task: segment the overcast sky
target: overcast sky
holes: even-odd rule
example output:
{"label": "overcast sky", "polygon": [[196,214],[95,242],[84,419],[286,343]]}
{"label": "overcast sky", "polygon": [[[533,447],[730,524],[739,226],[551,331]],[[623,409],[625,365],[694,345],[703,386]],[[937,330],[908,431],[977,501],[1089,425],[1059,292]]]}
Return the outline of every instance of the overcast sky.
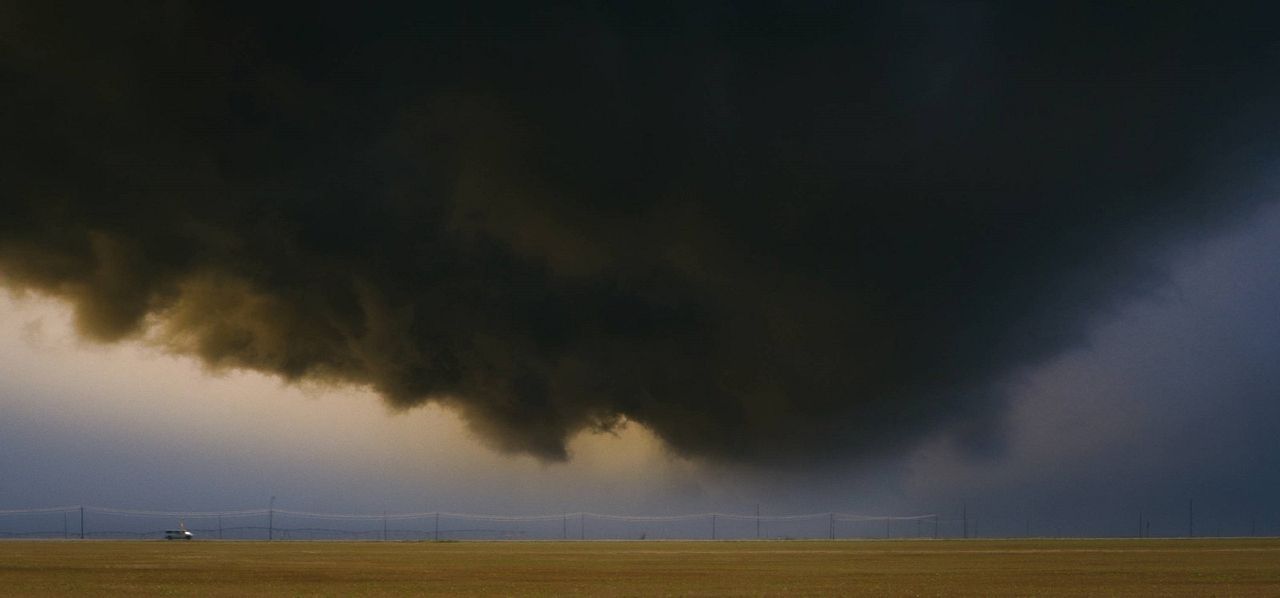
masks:
{"label": "overcast sky", "polygon": [[1208,531],[1280,530],[1275,354],[1280,354],[1280,240],[1277,47],[1264,15],[1215,10],[914,4],[890,9],[715,7],[699,9],[378,10],[363,14],[177,7],[91,14],[18,3],[4,11],[0,71],[16,91],[4,100],[0,278],[10,294],[0,300],[0,509],[70,504],[185,510],[262,507],[272,495],[291,508],[347,512],[446,510],[533,513],[585,510],[620,513],[832,511],[955,516],[964,504],[993,533],[1021,533],[1029,520],[1075,533],[1125,534],[1143,509],[1158,534],[1180,533],[1192,498]]}

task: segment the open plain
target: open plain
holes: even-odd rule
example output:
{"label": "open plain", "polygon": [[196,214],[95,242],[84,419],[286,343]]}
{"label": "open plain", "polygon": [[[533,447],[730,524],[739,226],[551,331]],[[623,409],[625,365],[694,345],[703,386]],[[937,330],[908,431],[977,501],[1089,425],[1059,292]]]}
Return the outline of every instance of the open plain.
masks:
{"label": "open plain", "polygon": [[405,594],[458,595],[710,595],[1093,596],[1101,595],[1272,596],[1280,594],[1280,539],[1110,540],[1031,540],[798,541],[454,542],[28,541],[0,541],[0,594],[26,596],[75,595],[362,596]]}

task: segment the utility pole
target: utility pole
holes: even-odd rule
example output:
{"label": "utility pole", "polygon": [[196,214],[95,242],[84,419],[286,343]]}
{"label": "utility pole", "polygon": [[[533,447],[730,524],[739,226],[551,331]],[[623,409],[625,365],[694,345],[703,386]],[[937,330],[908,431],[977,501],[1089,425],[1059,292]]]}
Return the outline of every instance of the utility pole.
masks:
{"label": "utility pole", "polygon": [[563,515],[562,524],[562,539],[567,540],[567,513]]}
{"label": "utility pole", "polygon": [[1138,538],[1143,538],[1143,518],[1141,509],[1138,509]]}
{"label": "utility pole", "polygon": [[933,518],[933,539],[938,539],[939,527],[939,517],[935,514]]}
{"label": "utility pole", "polygon": [[755,511],[756,521],[756,538],[759,539],[760,537],[760,504],[757,502]]}
{"label": "utility pole", "polygon": [[712,512],[711,517],[711,539],[714,540],[716,539],[716,514]]}
{"label": "utility pole", "polygon": [[969,537],[968,532],[967,507],[967,501],[962,503],[962,518],[963,522],[962,527],[962,534],[964,539],[967,539]]}
{"label": "utility pole", "polygon": [[217,516],[218,534],[218,539],[223,539],[223,530],[221,514]]}
{"label": "utility pole", "polygon": [[270,497],[269,504],[269,541],[274,539],[274,527],[273,523],[274,513],[274,503],[276,498],[274,495]]}
{"label": "utility pole", "polygon": [[1188,508],[1188,537],[1194,537],[1194,504],[1193,499],[1189,499]]}
{"label": "utility pole", "polygon": [[434,537],[433,535],[435,541],[439,541],[439,513],[438,511],[434,513]]}
{"label": "utility pole", "polygon": [[80,539],[85,539],[85,529],[84,506],[80,506]]}
{"label": "utility pole", "polygon": [[829,539],[834,540],[835,538],[835,529],[834,512],[829,513]]}
{"label": "utility pole", "polygon": [[69,531],[68,516],[66,511],[63,511],[64,527],[64,539],[67,539],[69,535]]}
{"label": "utility pole", "polygon": [[384,509],[383,523],[382,536],[382,541],[387,541],[387,513]]}

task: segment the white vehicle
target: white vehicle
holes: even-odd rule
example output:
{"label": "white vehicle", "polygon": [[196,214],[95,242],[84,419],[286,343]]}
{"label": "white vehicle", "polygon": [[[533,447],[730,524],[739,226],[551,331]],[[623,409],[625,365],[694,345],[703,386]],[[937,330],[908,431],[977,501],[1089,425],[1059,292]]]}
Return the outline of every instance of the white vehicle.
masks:
{"label": "white vehicle", "polygon": [[164,536],[166,540],[173,540],[177,539],[182,540],[190,540],[193,538],[193,534],[185,529],[179,529],[175,530],[164,530]]}

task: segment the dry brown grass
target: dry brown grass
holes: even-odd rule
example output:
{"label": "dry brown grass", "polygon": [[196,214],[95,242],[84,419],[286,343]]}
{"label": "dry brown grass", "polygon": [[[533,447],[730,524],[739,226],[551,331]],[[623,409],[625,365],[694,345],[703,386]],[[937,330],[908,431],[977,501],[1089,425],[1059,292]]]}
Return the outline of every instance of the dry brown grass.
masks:
{"label": "dry brown grass", "polygon": [[401,594],[464,595],[718,595],[1095,596],[1099,595],[1280,596],[1280,539],[1199,540],[822,541],[696,542],[493,542],[449,543],[69,541],[0,541],[0,594],[7,595],[308,595],[359,596]]}

